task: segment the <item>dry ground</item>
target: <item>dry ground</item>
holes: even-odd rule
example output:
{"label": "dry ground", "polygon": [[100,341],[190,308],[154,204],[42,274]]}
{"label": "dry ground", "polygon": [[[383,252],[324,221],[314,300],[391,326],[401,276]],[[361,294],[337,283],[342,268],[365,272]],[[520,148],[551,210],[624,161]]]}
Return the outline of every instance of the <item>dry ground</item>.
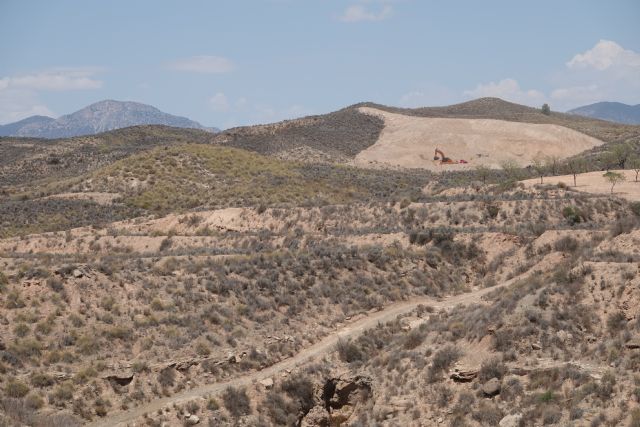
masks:
{"label": "dry ground", "polygon": [[[138,425],[184,425],[192,413],[210,425],[291,425],[301,420],[304,425],[321,425],[329,415],[321,406],[323,382],[336,375],[348,382],[358,376],[366,377],[371,395],[334,407],[331,417],[344,416],[345,425],[433,425],[439,418],[448,423],[455,420],[455,394],[475,392],[481,380],[454,386],[429,371],[449,344],[456,344],[462,353],[458,361],[477,369],[497,356],[512,372],[526,371],[522,384],[530,384],[538,366],[564,368],[563,358],[598,376],[635,333],[638,238],[627,203],[616,198],[590,196],[560,188],[499,190],[489,187],[470,187],[445,198],[416,202],[380,202],[289,208],[232,208],[132,219],[94,227],[0,239],[2,280],[0,330],[1,357],[0,420],[34,425],[72,425],[93,420],[109,425],[118,420],[134,421]],[[557,314],[562,300],[557,289],[576,287],[566,269],[587,265],[594,279],[587,280],[581,300],[598,319],[582,324],[575,313]],[[570,333],[576,345],[586,345],[584,355],[570,350],[545,336],[547,323],[519,325],[533,310],[538,318]],[[621,358],[616,402],[632,399],[634,362]],[[503,416],[507,404],[527,414],[540,389],[531,385],[517,402],[492,403]],[[600,326],[618,312],[630,322],[613,338]],[[481,301],[476,298],[498,284],[506,290]],[[469,410],[482,412],[487,403],[476,397]],[[570,407],[554,411],[567,420]],[[414,402],[412,412],[402,409],[408,400]],[[530,354],[532,344],[543,346],[537,354]],[[443,406],[432,402],[452,394]],[[237,408],[234,404],[246,398],[250,404]],[[273,380],[273,387],[251,380]],[[389,323],[368,330],[379,320]],[[465,302],[466,308],[452,306],[454,302]],[[501,301],[516,297],[517,305]],[[388,313],[404,315],[398,322]]]}
{"label": "dry ground", "polygon": [[[504,161],[509,160],[514,161],[521,166],[527,166],[535,157],[554,156],[563,159],[604,144],[601,141],[571,129],[559,125],[522,123],[500,120],[444,118],[425,118],[392,113],[368,107],[360,107],[361,112],[383,118],[385,126],[377,142],[356,155],[354,164],[365,167],[378,166],[395,166],[407,168],[424,168],[434,171],[471,169],[477,165],[485,165],[492,168],[499,168]],[[468,165],[441,165],[433,160],[435,148],[441,149],[448,157],[454,160],[464,159],[468,161]]]}
{"label": "dry ground", "polygon": [[[573,175],[550,176],[543,179],[543,183],[556,185],[562,183],[578,191],[587,193],[607,195],[611,193],[611,184],[602,175],[606,172],[599,171],[584,173],[576,175],[576,186],[574,186],[574,179]],[[613,194],[618,197],[621,197],[631,201],[640,201],[640,182],[635,182],[636,176],[635,171],[629,170],[615,170],[614,172],[620,173],[625,175],[625,181],[615,185]],[[531,187],[540,183],[540,178],[522,181],[527,187]]]}

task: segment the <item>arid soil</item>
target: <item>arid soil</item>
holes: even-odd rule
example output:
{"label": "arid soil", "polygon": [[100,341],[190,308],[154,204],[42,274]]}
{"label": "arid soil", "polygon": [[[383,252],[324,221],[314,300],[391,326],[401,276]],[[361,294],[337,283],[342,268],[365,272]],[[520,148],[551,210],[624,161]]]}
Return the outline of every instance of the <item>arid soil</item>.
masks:
{"label": "arid soil", "polygon": [[[556,185],[562,183],[577,191],[603,195],[612,194],[612,185],[604,176],[605,171],[597,171],[593,172],[577,174],[574,187],[574,175],[547,176],[543,180],[543,184],[551,184]],[[633,201],[640,201],[640,181],[636,181],[636,173],[632,170],[614,170],[614,172],[623,174],[626,177],[624,181],[616,184],[613,188],[613,195]],[[540,178],[522,181],[528,187],[534,186],[540,184]]]}
{"label": "arid soil", "polygon": [[[392,113],[367,107],[362,107],[358,110],[364,113],[383,118],[385,126],[377,142],[356,155],[354,164],[365,167],[378,166],[398,166],[406,168],[424,168],[434,171],[470,169],[477,165],[485,165],[492,168],[498,168],[507,160],[514,161],[523,167],[531,163],[535,157],[554,156],[563,159],[604,144],[603,142],[592,137],[559,125],[522,123],[500,120],[481,119],[425,118]],[[455,161],[466,160],[468,164],[442,165],[433,159],[436,147],[442,150],[446,156]]]}

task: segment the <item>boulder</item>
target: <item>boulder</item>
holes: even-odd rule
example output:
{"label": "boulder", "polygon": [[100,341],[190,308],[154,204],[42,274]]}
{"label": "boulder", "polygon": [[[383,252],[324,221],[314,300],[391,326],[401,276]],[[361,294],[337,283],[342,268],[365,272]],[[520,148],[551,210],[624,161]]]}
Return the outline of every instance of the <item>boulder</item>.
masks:
{"label": "boulder", "polygon": [[314,406],[302,419],[300,423],[300,427],[327,427],[330,425],[329,414],[325,408],[321,406]]}
{"label": "boulder", "polygon": [[501,388],[501,384],[500,380],[496,378],[492,378],[483,384],[482,389],[482,391],[486,397],[492,397],[500,393]]}
{"label": "boulder", "polygon": [[457,382],[469,382],[476,378],[478,374],[478,369],[470,367],[458,365],[454,367],[450,374],[450,378]]}
{"label": "boulder", "polygon": [[522,418],[522,414],[510,414],[512,415],[508,415],[501,419],[499,423],[499,427],[519,427]]}
{"label": "boulder", "polygon": [[76,278],[81,278],[85,275],[84,274],[80,269],[74,269],[72,273],[73,277]]}
{"label": "boulder", "polygon": [[197,415],[193,414],[192,414],[185,418],[186,424],[191,425],[195,425],[199,423],[200,421],[199,417]]}
{"label": "boulder", "polygon": [[372,379],[366,376],[344,376],[344,377],[328,379],[323,387],[322,396],[325,406],[330,413],[330,417],[332,425],[348,425],[352,416],[357,413],[356,408],[367,400],[371,394],[372,390]]}
{"label": "boulder", "polygon": [[270,389],[272,388],[274,384],[274,380],[271,378],[266,378],[259,381],[260,384],[266,388],[264,389]]}

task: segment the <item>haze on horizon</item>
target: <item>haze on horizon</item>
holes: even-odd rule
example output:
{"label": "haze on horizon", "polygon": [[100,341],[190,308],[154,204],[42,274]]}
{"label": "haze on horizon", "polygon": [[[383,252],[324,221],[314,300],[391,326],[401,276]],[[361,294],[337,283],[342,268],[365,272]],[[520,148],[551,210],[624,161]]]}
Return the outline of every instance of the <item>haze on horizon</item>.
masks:
{"label": "haze on horizon", "polygon": [[205,125],[221,127],[266,122],[330,111],[362,101],[409,107],[448,104],[491,95],[535,107],[547,102],[554,110],[561,111],[599,101],[640,102],[640,3],[630,0],[610,4],[593,1],[539,1],[526,4],[501,1],[488,4],[464,0],[453,4],[419,2],[415,0],[374,0],[326,1],[266,0],[243,2],[206,2],[172,3],[112,1],[103,3],[68,0],[57,2],[4,0],[0,5],[0,36],[5,42],[0,47],[0,125],[38,114],[57,117],[103,99],[131,100],[149,104],[169,113],[187,117]]}

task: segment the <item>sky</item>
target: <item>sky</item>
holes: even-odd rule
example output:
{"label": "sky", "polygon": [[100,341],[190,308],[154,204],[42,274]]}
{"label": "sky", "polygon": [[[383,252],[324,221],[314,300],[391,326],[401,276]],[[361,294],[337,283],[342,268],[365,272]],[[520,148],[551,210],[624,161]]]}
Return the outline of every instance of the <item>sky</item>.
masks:
{"label": "sky", "polygon": [[136,101],[219,128],[269,122],[332,111],[363,101],[408,107],[447,105],[488,95],[532,106],[547,103],[557,112],[602,100],[640,104],[640,1],[542,0],[530,1],[498,0],[439,1],[417,0],[152,0],[41,0],[0,0],[0,125],[38,114],[58,117],[104,99]]}

